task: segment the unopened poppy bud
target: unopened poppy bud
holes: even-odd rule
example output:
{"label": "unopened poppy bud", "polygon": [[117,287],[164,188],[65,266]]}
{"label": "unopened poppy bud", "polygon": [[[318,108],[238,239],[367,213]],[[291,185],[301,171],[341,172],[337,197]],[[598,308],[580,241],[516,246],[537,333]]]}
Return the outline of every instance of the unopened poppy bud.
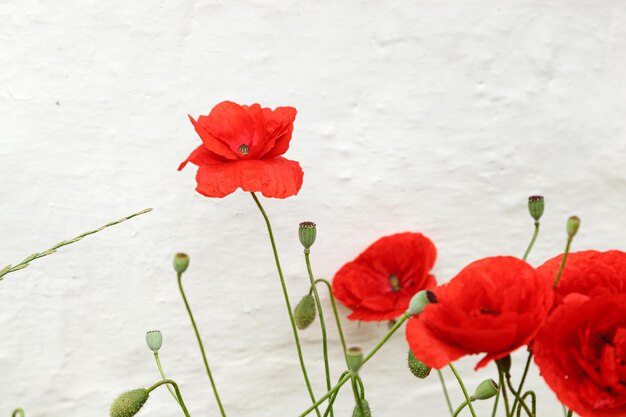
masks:
{"label": "unopened poppy bud", "polygon": [[511,357],[512,356],[508,355],[506,357],[496,360],[496,365],[497,365],[499,370],[501,370],[507,377],[510,373],[510,371],[512,363]]}
{"label": "unopened poppy bud", "polygon": [[[370,408],[368,403],[367,400],[363,399],[359,399],[360,403],[362,404],[360,408],[358,403],[356,404],[353,413],[353,417],[370,417],[372,416]],[[363,409],[363,415],[361,412],[361,408]]]}
{"label": "unopened poppy bud", "polygon": [[431,373],[431,368],[423,362],[417,359],[411,350],[409,350],[408,355],[408,366],[412,374],[418,378],[423,379],[427,377]]}
{"label": "unopened poppy bud", "polygon": [[577,233],[579,229],[581,221],[579,220],[581,219],[576,216],[572,216],[568,219],[567,224],[567,233],[570,238],[574,237]]}
{"label": "unopened poppy bud", "polygon": [[435,293],[429,290],[422,290],[415,294],[411,300],[408,309],[408,313],[412,315],[417,315],[421,313],[424,309],[426,305],[437,302]]}
{"label": "unopened poppy bud", "polygon": [[294,311],[294,317],[296,325],[298,329],[303,330],[307,328],[315,319],[317,314],[316,309],[315,298],[310,294],[306,294],[297,305]]}
{"label": "unopened poppy bud", "polygon": [[539,221],[539,220],[543,214],[544,210],[544,196],[530,196],[528,199],[528,206],[529,212],[531,216],[535,221]]}
{"label": "unopened poppy bud", "polygon": [[312,222],[303,222],[299,224],[299,239],[305,250],[309,250],[314,243],[316,238],[316,224]]}
{"label": "unopened poppy bud", "polygon": [[476,389],[472,398],[478,400],[485,400],[494,397],[498,393],[499,389],[498,385],[493,379],[489,379],[480,383]]}
{"label": "unopened poppy bud", "polygon": [[177,253],[174,258],[173,263],[174,268],[176,272],[180,274],[184,273],[187,269],[189,265],[189,257],[187,254],[183,253]]}
{"label": "unopened poppy bud", "polygon": [[351,347],[346,350],[346,359],[348,367],[351,371],[356,373],[361,366],[363,361],[363,350],[359,347]]}
{"label": "unopened poppy bud", "polygon": [[149,392],[145,388],[141,388],[125,392],[118,397],[112,404],[110,410],[110,417],[132,417],[136,415],[147,401],[149,396]]}
{"label": "unopened poppy bud", "polygon": [[158,330],[151,330],[153,331],[148,331],[146,334],[146,341],[149,348],[151,351],[156,352],[161,348],[163,339],[162,336],[161,332]]}

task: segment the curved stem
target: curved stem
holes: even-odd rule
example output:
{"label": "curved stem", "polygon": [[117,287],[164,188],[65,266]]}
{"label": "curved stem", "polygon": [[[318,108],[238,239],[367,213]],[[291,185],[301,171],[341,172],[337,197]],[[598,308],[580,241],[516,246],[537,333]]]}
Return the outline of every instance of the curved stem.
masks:
{"label": "curved stem", "polygon": [[[410,316],[408,313],[404,313],[398,321],[394,325],[377,345],[373,349],[369,354],[364,357],[361,367],[365,365],[380,349],[390,338],[397,330]],[[336,385],[329,391],[301,414],[298,417],[303,417],[307,415],[328,398],[341,388],[347,381],[351,379],[350,372],[344,372]]]}
{"label": "curved stem", "polygon": [[[158,352],[159,351],[154,351],[154,355],[155,361],[159,371],[160,377],[161,375],[162,380],[166,380],[167,378],[163,370]],[[179,401],[170,385],[166,385],[166,387],[170,393],[179,404]]]}
{"label": "curved stem", "polygon": [[536,241],[537,237],[539,233],[539,229],[540,225],[539,221],[536,221],[533,235],[528,247],[527,248],[524,254],[522,260],[526,261]]}
{"label": "curved stem", "polygon": [[152,391],[160,386],[165,384],[172,385],[176,394],[178,398],[178,401],[186,417],[190,417],[189,413],[186,407],[178,386],[173,380],[169,379],[165,379],[158,382],[147,388],[148,393],[152,392]]}
{"label": "curved stem", "polygon": [[[532,411],[529,412],[528,408],[525,409],[529,417],[535,417],[536,415],[536,394],[532,391],[527,391],[521,398],[522,402],[527,396],[531,396],[531,403]],[[522,407],[518,407],[517,412],[517,417],[521,417],[521,413]]]}
{"label": "curved stem", "polygon": [[[499,401],[501,390],[502,389],[498,389],[494,402],[493,410],[492,411],[492,417],[495,417],[497,412],[497,409]],[[499,387],[501,386],[502,382],[500,379],[499,383]]]}
{"label": "curved stem", "polygon": [[511,417],[511,413],[508,399],[506,383],[504,379],[504,373],[500,367],[498,367],[499,374],[500,388],[501,392],[502,390],[502,395],[504,403],[506,415],[507,417]]}
{"label": "curved stem", "polygon": [[452,363],[451,362],[448,366],[452,371],[459,384],[465,398],[467,404],[473,417],[476,417],[476,414],[471,402],[470,396],[469,396],[464,384],[460,376],[456,370]]}
{"label": "curved stem", "polygon": [[[533,414],[524,401],[524,396],[520,397],[520,393],[514,389],[511,382],[510,375],[505,375],[506,382],[511,392],[511,393],[515,395],[515,399],[519,402],[518,413],[518,417],[519,415],[519,410],[524,409],[528,415],[529,417],[533,417]],[[511,410],[511,414],[514,415],[515,413],[515,408],[513,407]],[[514,406],[515,406],[516,402],[514,402]]]}
{"label": "curved stem", "polygon": [[[457,417],[460,412],[469,404],[467,401],[465,401],[455,410],[452,416],[453,417]],[[476,399],[470,397],[470,403]]]}
{"label": "curved stem", "polygon": [[205,352],[204,346],[193,315],[182,285],[182,273],[177,273],[177,278],[179,290],[183,300],[191,322],[192,326],[194,330],[201,354],[205,368],[207,374],[218,406],[222,417],[226,416],[209,366]]}
{"label": "curved stem", "polygon": [[108,223],[97,229],[83,233],[71,239],[63,241],[42,252],[33,253],[18,264],[14,266],[8,265],[0,269],[0,282],[6,274],[20,270],[28,267],[31,261],[50,255],[56,252],[56,250],[64,246],[80,241],[85,237],[99,232],[107,228],[126,221],[135,217],[153,211],[149,208],[126,217]]}
{"label": "curved stem", "polygon": [[[327,417],[328,416],[337,397],[339,393],[339,390],[337,390],[330,396],[329,400],[329,404],[327,408],[324,413],[323,417]],[[339,379],[340,382],[345,376],[350,374],[350,371],[344,371],[341,375]]]}
{"label": "curved stem", "polygon": [[[313,290],[314,297],[319,315],[320,323],[322,334],[323,353],[326,383],[328,392],[331,388],[331,379],[328,355],[328,349],[327,334],[325,320],[319,295],[312,270],[310,259],[310,250],[305,248],[304,254],[306,265],[311,287]],[[334,412],[331,407],[331,417],[334,417]]]}
{"label": "curved stem", "polygon": [[25,417],[25,413],[23,409],[21,408],[17,408],[13,411],[12,416],[13,417]]}
{"label": "curved stem", "polygon": [[[520,383],[517,390],[517,393],[521,393],[526,379],[529,371],[532,358],[532,352],[529,352],[525,366]],[[513,410],[515,410],[515,408],[518,402],[519,402],[519,399],[516,395],[516,397],[513,404]]]}
{"label": "curved stem", "polygon": [[341,342],[344,353],[344,357],[346,354],[347,346],[341,324],[336,305],[336,301],[333,293],[331,283],[324,279],[317,279],[314,284],[323,283],[326,285],[328,289],[331,302],[336,323]]}
{"label": "curved stem", "polygon": [[366,416],[365,412],[361,398],[358,393],[357,383],[356,380],[355,375],[351,375],[351,383],[354,395],[355,403],[356,407],[358,407],[360,414],[360,416],[364,417]]}
{"label": "curved stem", "polygon": [[454,413],[448,392],[443,375],[441,371],[442,370],[437,370],[438,375],[441,383],[445,398],[447,405],[451,415],[454,415]]}
{"label": "curved stem", "polygon": [[263,207],[254,192],[250,193],[265,221],[270,240],[277,269],[291,325],[301,368],[307,389],[317,415],[321,417],[321,413],[317,407],[319,405],[315,398],[306,369],[299,338],[287,290],[280,263],[276,246],[270,221]]}

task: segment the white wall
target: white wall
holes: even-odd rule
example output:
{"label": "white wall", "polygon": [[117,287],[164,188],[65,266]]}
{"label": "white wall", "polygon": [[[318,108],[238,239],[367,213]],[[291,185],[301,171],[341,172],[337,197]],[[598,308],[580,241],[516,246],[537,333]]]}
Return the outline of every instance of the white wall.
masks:
{"label": "white wall", "polygon": [[[584,222],[574,248],[625,249],[626,158],[626,6],[622,0],[582,1],[316,1],[88,1],[0,0],[0,198],[1,264],[10,263],[95,226],[149,206],[155,211],[68,248],[0,281],[0,415],[8,416],[14,406],[25,406],[28,417],[103,416],[118,392],[154,382],[158,376],[143,339],[145,330],[159,327],[166,335],[162,358],[168,374],[180,382],[192,415],[217,415],[187,318],[177,292],[170,259],[176,251],[187,251],[193,260],[185,281],[229,416],[295,416],[308,405],[264,225],[249,195],[240,192],[219,201],[195,194],[194,169],[176,172],[177,165],[199,141],[186,116],[206,113],[220,100],[295,106],[299,111],[289,157],[301,161],[306,181],[298,197],[264,203],[273,220],[292,299],[296,302],[308,287],[296,229],[300,220],[316,220],[320,229],[312,257],[317,275],[327,277],[379,236],[403,230],[424,231],[440,249],[435,272],[442,283],[471,260],[497,254],[522,254],[533,230],[524,203],[528,194],[543,193],[547,201],[543,232],[530,259],[535,265],[563,250],[565,217],[578,213]],[[399,334],[362,373],[375,416],[443,416],[446,412],[436,377],[419,383],[404,369],[405,341]],[[306,357],[319,394],[323,388],[319,333],[312,330],[303,333]],[[350,343],[370,348],[387,331],[385,326],[345,322]],[[143,414],[154,416],[181,415],[165,391],[155,393]],[[530,381],[540,393],[546,415],[558,415],[560,408],[535,374]],[[459,364],[470,387],[495,372],[473,373],[474,357]],[[351,415],[352,396],[347,390],[339,399],[337,416]],[[343,367],[334,329],[331,342],[335,378]],[[516,355],[518,370],[525,355]],[[453,384],[455,402],[461,398]]]}

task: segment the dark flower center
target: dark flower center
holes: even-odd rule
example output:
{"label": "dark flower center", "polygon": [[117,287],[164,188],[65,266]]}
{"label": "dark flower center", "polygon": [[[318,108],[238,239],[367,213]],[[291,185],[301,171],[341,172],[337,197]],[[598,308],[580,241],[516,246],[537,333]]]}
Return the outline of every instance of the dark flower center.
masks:
{"label": "dark flower center", "polygon": [[401,290],[399,279],[396,274],[393,274],[389,276],[389,281],[391,285],[393,293]]}
{"label": "dark flower center", "polygon": [[238,149],[238,150],[242,155],[246,155],[249,154],[249,149],[248,145],[244,144],[241,144]]}

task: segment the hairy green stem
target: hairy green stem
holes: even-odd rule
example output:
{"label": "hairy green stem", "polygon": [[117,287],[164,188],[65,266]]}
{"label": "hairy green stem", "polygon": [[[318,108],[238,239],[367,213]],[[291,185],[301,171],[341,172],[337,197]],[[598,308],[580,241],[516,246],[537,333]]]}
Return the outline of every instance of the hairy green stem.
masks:
{"label": "hairy green stem", "polygon": [[573,410],[570,409],[567,414],[567,417],[572,417],[573,415]]}
{"label": "hairy green stem", "polygon": [[464,401],[453,413],[452,417],[457,417],[460,412],[469,404],[476,399],[470,397],[470,401],[468,404],[468,401]]}
{"label": "hairy green stem", "polygon": [[[404,313],[401,317],[375,347],[364,358],[361,366],[364,366],[381,348],[410,316],[408,313]],[[337,391],[347,382],[351,379],[351,373],[348,372],[344,372],[336,385],[329,391],[301,414],[298,417],[303,417],[307,415]]]}
{"label": "hairy green stem", "polygon": [[[536,394],[532,391],[528,391],[522,395],[521,399],[522,403],[526,397],[530,396],[531,398],[531,410],[525,409],[529,417],[536,417]],[[517,417],[521,417],[521,413],[522,407],[518,407],[517,412]]]}
{"label": "hairy green stem", "polygon": [[[328,347],[326,326],[320,298],[317,288],[312,270],[310,259],[310,250],[305,248],[304,254],[306,265],[311,287],[313,291],[315,301],[319,316],[319,320],[322,333],[322,337],[323,351],[325,374],[327,389],[328,392],[332,387],[328,355]],[[331,417],[334,417],[334,412],[331,407]]]}
{"label": "hairy green stem", "polygon": [[2,281],[5,275],[28,267],[32,261],[52,254],[62,247],[79,241],[89,235],[97,233],[107,228],[126,221],[135,217],[153,211],[149,208],[118,220],[110,222],[97,229],[83,233],[75,237],[75,238],[63,241],[42,252],[37,252],[30,255],[21,262],[14,266],[10,264],[1,269],[0,270],[0,281]]}
{"label": "hairy green stem", "polygon": [[[494,402],[492,413],[492,417],[495,417],[497,412],[497,407],[498,407],[501,390],[502,389],[498,389]],[[501,386],[502,382],[502,380],[499,380],[499,387]]]}
{"label": "hairy green stem", "polygon": [[363,405],[363,401],[361,401],[361,397],[359,396],[358,391],[356,379],[354,373],[351,377],[351,383],[354,395],[355,403],[356,407],[358,407],[361,416],[364,417],[366,416],[365,411]]}
{"label": "hairy green stem", "polygon": [[332,291],[332,286],[327,280],[323,279],[317,279],[315,282],[316,284],[323,283],[327,286],[329,294],[336,323],[341,342],[344,354],[344,356],[346,355],[347,347],[339,316],[336,305],[336,301]]}
{"label": "hairy green stem", "polygon": [[514,406],[511,410],[511,414],[515,416],[515,404],[519,402],[518,410],[524,409],[529,417],[533,417],[533,414],[524,401],[525,396],[520,396],[520,393],[513,388],[511,380],[509,375],[504,375],[508,387],[513,395],[515,395],[515,399]]}
{"label": "hairy green stem", "polygon": [[182,273],[177,273],[177,278],[179,290],[183,300],[191,322],[199,347],[202,357],[206,372],[210,382],[214,395],[222,417],[225,417],[226,415],[217,390],[208,362],[202,340],[195,321],[191,308],[189,304],[182,285]]}
{"label": "hairy green stem", "polygon": [[561,261],[560,267],[552,287],[553,287],[555,290],[561,278],[569,253],[572,241],[573,241],[573,236],[569,236],[567,241],[565,251]]}
{"label": "hairy green stem", "polygon": [[[154,356],[157,367],[162,380],[166,380],[167,378],[162,367],[158,351],[154,351]],[[179,401],[172,388],[169,384],[166,387],[170,393],[179,404]]]}
{"label": "hairy green stem", "polygon": [[307,372],[303,357],[302,350],[289,298],[279,259],[270,221],[263,207],[254,192],[250,193],[265,221],[274,256],[275,263],[277,268],[282,289],[291,325],[302,372],[309,395],[314,406],[312,409],[315,409],[317,416],[321,417],[321,413],[317,407],[319,405],[315,398]]}
{"label": "hairy green stem", "polygon": [[25,413],[23,409],[21,408],[17,408],[13,411],[12,416],[13,417],[25,417]]}
{"label": "hairy green stem", "polygon": [[[336,390],[329,398],[329,404],[327,408],[324,413],[323,417],[327,417],[328,416],[337,397],[339,393],[339,390]],[[339,379],[340,382],[345,376],[350,375],[350,371],[344,371],[341,375]]]}
{"label": "hairy green stem", "polygon": [[499,367],[498,366],[499,376],[500,385],[500,389],[502,392],[502,396],[505,408],[506,415],[507,417],[511,417],[511,410],[509,406],[509,402],[507,393],[507,389],[503,370]]}
{"label": "hairy green stem", "polygon": [[470,397],[462,380],[462,379],[455,368],[451,362],[449,365],[448,365],[457,380],[462,391],[468,406],[473,417],[477,417],[474,409],[472,405]]}
{"label": "hairy green stem", "polygon": [[178,397],[178,401],[182,409],[185,416],[190,417],[190,416],[183,399],[178,386],[175,381],[169,379],[165,379],[158,382],[147,388],[148,393],[152,392],[155,389],[162,385],[167,384],[173,386],[175,392],[177,397]]}
{"label": "hairy green stem", "polygon": [[437,373],[442,386],[443,391],[447,405],[451,415],[453,415],[454,411],[451,403],[449,395],[443,375],[441,371],[442,370],[437,370]]}

